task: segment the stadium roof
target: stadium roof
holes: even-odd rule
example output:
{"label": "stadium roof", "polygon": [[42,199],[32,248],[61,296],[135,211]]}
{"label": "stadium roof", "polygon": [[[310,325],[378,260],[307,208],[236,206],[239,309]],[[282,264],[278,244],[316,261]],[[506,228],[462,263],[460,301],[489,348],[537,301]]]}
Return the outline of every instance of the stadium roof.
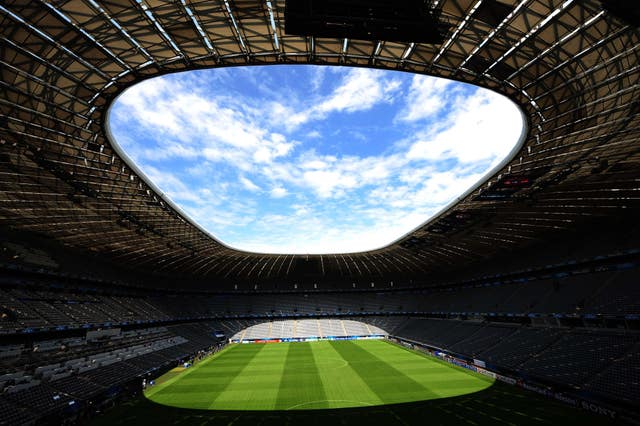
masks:
{"label": "stadium roof", "polygon": [[[41,233],[59,241],[144,270],[232,280],[256,281],[299,276],[344,278],[418,276],[480,260],[542,240],[553,232],[581,228],[591,217],[614,217],[624,209],[637,209],[640,174],[640,34],[634,2],[582,0],[428,0],[426,18],[433,26],[428,34],[393,34],[395,24],[384,21],[377,30],[363,32],[362,20],[338,16],[339,39],[314,35],[336,35],[335,16],[316,19],[306,35],[289,35],[285,30],[285,2],[280,0],[75,0],[56,2],[7,0],[0,5],[2,41],[0,47],[0,225]],[[527,133],[520,151],[494,175],[454,203],[440,215],[387,247],[369,252],[315,256],[255,254],[228,248],[187,219],[112,148],[105,126],[109,104],[125,89],[142,80],[168,72],[211,67],[283,63],[346,65],[409,71],[464,81],[500,92],[519,104],[527,119]],[[379,22],[381,8],[372,13]],[[297,34],[306,26],[293,25]]]}

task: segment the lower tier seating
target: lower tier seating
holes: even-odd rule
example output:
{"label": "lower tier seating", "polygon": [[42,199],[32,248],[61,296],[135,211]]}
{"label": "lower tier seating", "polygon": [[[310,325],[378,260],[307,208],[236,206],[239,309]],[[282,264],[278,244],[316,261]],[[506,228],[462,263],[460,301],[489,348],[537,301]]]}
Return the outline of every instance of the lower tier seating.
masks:
{"label": "lower tier seating", "polygon": [[490,367],[509,370],[524,378],[554,383],[613,401],[623,401],[631,405],[640,404],[640,333],[628,331],[602,330],[520,326],[508,326],[493,323],[430,319],[411,319],[396,331],[397,336],[484,361]]}

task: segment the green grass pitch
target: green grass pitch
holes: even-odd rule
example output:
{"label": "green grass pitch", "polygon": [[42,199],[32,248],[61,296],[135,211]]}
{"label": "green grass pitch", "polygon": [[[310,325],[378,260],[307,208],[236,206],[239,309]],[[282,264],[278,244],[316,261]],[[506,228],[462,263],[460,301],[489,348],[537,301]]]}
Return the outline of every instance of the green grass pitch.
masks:
{"label": "green grass pitch", "polygon": [[525,390],[499,382],[492,382],[487,378],[385,341],[323,341],[306,343],[234,345],[186,370],[175,369],[157,380],[158,385],[149,389],[146,394],[121,403],[90,422],[96,426],[162,425],[181,426],[294,426],[429,425],[478,426],[482,425],[535,426],[551,425],[606,426],[620,423],[576,409]]}
{"label": "green grass pitch", "polygon": [[480,391],[492,385],[493,379],[454,368],[449,365],[380,340],[362,340],[358,341],[325,341],[297,343],[235,345],[148,390],[146,396],[154,402],[181,408],[227,410],[292,410],[372,406],[450,397]]}

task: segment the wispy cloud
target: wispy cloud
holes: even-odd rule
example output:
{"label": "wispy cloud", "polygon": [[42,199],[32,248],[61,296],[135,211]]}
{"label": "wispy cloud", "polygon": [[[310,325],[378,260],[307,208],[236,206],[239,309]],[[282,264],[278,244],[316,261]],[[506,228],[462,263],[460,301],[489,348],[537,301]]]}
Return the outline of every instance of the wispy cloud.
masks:
{"label": "wispy cloud", "polygon": [[342,112],[343,111],[350,112],[361,111],[370,109],[379,102],[390,102],[394,93],[400,88],[400,82],[396,79],[385,79],[381,78],[382,72],[378,70],[374,70],[359,68],[353,68],[343,79],[342,84],[335,89],[328,97],[311,110],[318,113]]}
{"label": "wispy cloud", "polygon": [[283,197],[287,196],[288,192],[285,188],[281,186],[277,186],[277,187],[272,188],[270,192],[271,197],[276,198],[283,198]]}
{"label": "wispy cloud", "polygon": [[261,189],[260,187],[247,178],[243,176],[242,175],[239,179],[239,180],[243,187],[248,190],[254,192],[260,191]]}
{"label": "wispy cloud", "polygon": [[430,118],[444,111],[447,106],[447,102],[454,96],[455,89],[461,89],[459,85],[449,80],[433,78],[425,78],[420,75],[416,75],[412,78],[405,105],[398,115],[399,119],[405,121],[415,121]]}
{"label": "wispy cloud", "polygon": [[480,178],[512,149],[523,125],[518,111],[508,100],[491,92],[444,80],[376,70],[278,66],[230,70],[210,70],[164,76],[140,83],[121,96],[113,109],[111,128],[117,141],[154,183],[198,222],[227,244],[250,251],[313,253],[359,251],[381,247],[421,224]]}

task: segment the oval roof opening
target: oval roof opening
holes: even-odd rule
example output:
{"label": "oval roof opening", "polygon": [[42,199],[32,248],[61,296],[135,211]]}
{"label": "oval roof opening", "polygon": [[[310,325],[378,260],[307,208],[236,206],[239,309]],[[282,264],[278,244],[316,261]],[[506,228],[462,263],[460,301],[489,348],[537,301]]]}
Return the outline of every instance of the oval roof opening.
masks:
{"label": "oval roof opening", "polygon": [[192,220],[224,244],[245,251],[267,253],[314,254],[360,252],[384,247],[429,220],[515,153],[521,144],[524,122],[519,108],[502,95],[471,85],[429,76],[361,68],[286,65],[210,69],[171,74],[144,81],[126,90],[111,106],[107,125],[114,145],[126,161]]}

